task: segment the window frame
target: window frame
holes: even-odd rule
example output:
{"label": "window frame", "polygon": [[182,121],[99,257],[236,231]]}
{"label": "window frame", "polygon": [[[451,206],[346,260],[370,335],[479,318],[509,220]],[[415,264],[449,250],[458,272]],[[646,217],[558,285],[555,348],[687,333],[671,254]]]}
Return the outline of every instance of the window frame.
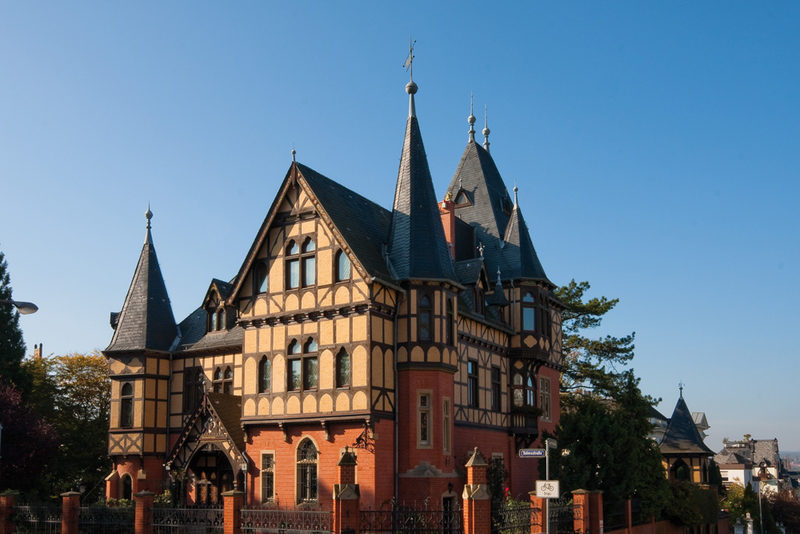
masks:
{"label": "window frame", "polygon": [[[344,249],[339,248],[334,256],[334,278],[335,282],[344,282],[352,279],[352,263]],[[343,272],[345,265],[342,261],[343,259],[346,263],[346,268],[347,272],[346,277]]]}
{"label": "window frame", "polygon": [[[432,410],[433,394],[432,390],[417,390],[417,449],[429,449],[433,447],[433,436],[434,428],[432,414]],[[424,403],[422,399],[426,399]]]}
{"label": "window frame", "polygon": [[[336,388],[349,388],[352,384],[352,356],[343,346],[337,353],[335,359],[335,376]],[[346,362],[347,381],[342,381],[342,371],[345,360]]]}
{"label": "window frame", "polygon": [[[286,392],[314,391],[319,389],[319,349],[318,344],[313,336],[309,336],[303,344],[301,349],[300,342],[295,338],[292,339],[287,347],[287,357]],[[299,386],[295,387],[293,379],[294,375],[294,365],[299,365]],[[310,382],[312,375],[315,378],[313,384]],[[314,368],[312,373],[311,365]]]}
{"label": "window frame", "polygon": [[[530,332],[534,333],[538,331],[537,326],[539,314],[537,310],[538,304],[538,300],[533,291],[531,290],[526,290],[520,301],[521,305],[521,330],[524,332]],[[528,328],[528,321],[526,318],[530,313],[531,328]],[[531,300],[526,300],[528,296]]]}
{"label": "window frame", "polygon": [[442,397],[442,437],[443,441],[442,446],[443,453],[448,454],[451,452],[452,446],[452,434],[451,430],[452,418],[452,404],[449,397]]}
{"label": "window frame", "polygon": [[[129,381],[121,383],[120,388],[119,428],[133,428],[134,416],[133,404],[135,389],[133,383]],[[125,387],[131,388],[129,393],[125,393]]]}
{"label": "window frame", "polygon": [[492,405],[492,410],[499,413],[502,409],[502,372],[500,367],[492,365],[491,370]]}
{"label": "window frame", "polygon": [[472,408],[479,408],[480,403],[479,400],[479,370],[478,361],[470,359],[467,362],[467,405]]}
{"label": "window frame", "polygon": [[455,346],[456,340],[456,327],[454,307],[452,298],[446,296],[446,345]]}
{"label": "window frame", "polygon": [[265,355],[259,360],[258,371],[258,393],[270,393],[272,389],[272,361]]}
{"label": "window frame", "polygon": [[[275,501],[275,451],[261,451],[260,478],[261,503],[270,503]],[[271,492],[265,497],[265,487],[269,481]],[[266,468],[265,466],[265,457],[269,457],[270,461]]]}
{"label": "window frame", "polygon": [[[299,504],[319,501],[319,479],[318,475],[319,453],[319,449],[310,437],[304,437],[298,444],[295,457],[296,463],[296,503]],[[301,454],[305,455],[305,451],[309,449],[313,449],[313,459],[309,458],[301,458]]]}
{"label": "window frame", "polygon": [[[253,295],[259,295],[269,293],[269,270],[267,260],[258,260],[253,269]],[[260,277],[263,273],[263,278]],[[262,286],[264,290],[262,291]]]}
{"label": "window frame", "polygon": [[551,409],[551,401],[552,397],[550,388],[551,384],[549,377],[539,377],[539,406],[542,412],[541,417],[542,421],[551,421],[552,414]]}
{"label": "window frame", "polygon": [[[427,293],[421,291],[418,295],[417,332],[417,337],[418,341],[430,342],[433,341],[433,328],[434,322],[433,317],[434,311],[433,298]],[[426,334],[423,336],[423,331]]]}

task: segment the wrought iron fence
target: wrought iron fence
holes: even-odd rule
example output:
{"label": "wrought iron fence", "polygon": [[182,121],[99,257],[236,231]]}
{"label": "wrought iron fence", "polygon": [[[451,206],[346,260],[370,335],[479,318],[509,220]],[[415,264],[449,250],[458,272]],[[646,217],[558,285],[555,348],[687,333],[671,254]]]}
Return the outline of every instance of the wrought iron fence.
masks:
{"label": "wrought iron fence", "polygon": [[241,509],[241,527],[243,532],[291,534],[312,533],[328,533],[332,531],[333,516],[332,512],[285,509]]}
{"label": "wrought iron fence", "polygon": [[60,534],[61,530],[62,512],[60,506],[54,505],[24,505],[15,505],[13,521],[16,528],[16,532],[23,534]]}
{"label": "wrought iron fence", "polygon": [[557,499],[550,499],[548,505],[548,512],[550,524],[550,534],[570,534],[575,532],[574,525],[576,519],[581,519],[583,511],[581,507],[575,506],[571,498],[564,497]]}
{"label": "wrought iron fence", "polygon": [[102,505],[98,506],[81,507],[78,520],[79,530],[82,534],[134,534],[134,509],[132,506],[124,507],[110,507]]}
{"label": "wrought iron fence", "polygon": [[531,525],[540,523],[541,509],[532,507],[529,503],[516,503],[504,506],[494,512],[492,529],[493,533],[502,534],[529,534],[531,531]]}
{"label": "wrought iron fence", "polygon": [[420,509],[404,507],[398,507],[390,510],[360,511],[361,529],[362,534],[373,534],[389,532],[393,533],[438,534],[461,534],[463,530],[462,512],[458,509],[448,510],[440,510]]}
{"label": "wrought iron fence", "polygon": [[625,507],[624,502],[615,502],[607,501],[603,503],[603,510],[604,530],[607,531],[617,530],[625,528]]}
{"label": "wrought iron fence", "polygon": [[222,534],[224,526],[224,516],[222,508],[205,508],[201,507],[193,508],[153,507],[153,534]]}

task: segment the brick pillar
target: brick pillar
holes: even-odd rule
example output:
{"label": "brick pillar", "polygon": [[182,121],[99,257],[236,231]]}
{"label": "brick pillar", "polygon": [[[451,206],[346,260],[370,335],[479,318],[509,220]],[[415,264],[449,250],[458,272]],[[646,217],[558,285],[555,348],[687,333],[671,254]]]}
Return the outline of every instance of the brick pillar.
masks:
{"label": "brick pillar", "polygon": [[531,507],[534,509],[532,513],[530,534],[539,534],[546,531],[546,523],[548,516],[548,499],[540,498],[536,496],[536,492],[529,492]]}
{"label": "brick pillar", "polygon": [[590,534],[602,534],[604,531],[603,504],[603,496],[602,491],[598,490],[589,492],[589,509],[591,513],[588,526]]}
{"label": "brick pillar", "polygon": [[467,469],[467,483],[464,487],[462,495],[463,505],[464,534],[491,534],[491,505],[490,494],[487,483],[487,463],[476,446],[471,456],[465,465]]}
{"label": "brick pillar", "polygon": [[80,493],[76,492],[67,492],[61,494],[62,500],[62,521],[61,534],[78,534],[80,506]]}
{"label": "brick pillar", "polygon": [[0,534],[12,534],[15,530],[15,526],[12,520],[12,516],[16,502],[16,493],[11,491],[4,491],[0,496]]}
{"label": "brick pillar", "polygon": [[627,499],[625,502],[624,512],[625,516],[625,524],[626,532],[630,533],[632,526],[632,503],[631,499]]}
{"label": "brick pillar", "polygon": [[153,534],[153,493],[148,491],[142,491],[134,494],[135,504],[135,534]]}
{"label": "brick pillar", "polygon": [[334,485],[333,500],[333,534],[360,534],[360,492],[359,485],[355,483],[355,478],[357,462],[355,454],[347,448],[337,464],[338,478],[338,483]]}
{"label": "brick pillar", "polygon": [[223,492],[224,512],[224,534],[241,534],[241,512],[244,502],[244,492],[236,490]]}
{"label": "brick pillar", "polygon": [[574,532],[589,533],[589,510],[590,492],[586,490],[580,489],[578,490],[572,491],[573,499],[573,504]]}

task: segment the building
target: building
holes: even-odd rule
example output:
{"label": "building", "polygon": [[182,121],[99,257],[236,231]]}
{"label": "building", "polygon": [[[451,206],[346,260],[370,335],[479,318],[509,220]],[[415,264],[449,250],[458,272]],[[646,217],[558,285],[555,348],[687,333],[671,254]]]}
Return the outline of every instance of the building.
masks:
{"label": "building", "polygon": [[[707,484],[709,480],[709,460],[714,454],[704,443],[701,433],[696,424],[693,415],[689,410],[683,396],[683,388],[681,385],[679,398],[659,444],[662,460],[668,479],[673,480],[682,480],[700,484]],[[705,429],[709,428],[706,424]]]}
{"label": "building", "polygon": [[232,279],[212,279],[198,309],[176,323],[156,255],[148,210],[145,242],[121,311],[112,315],[113,338],[104,352],[109,361],[112,389],[109,453],[114,463],[106,485],[107,497],[128,497],[136,491],[170,489],[189,503],[215,503],[223,490],[243,489],[249,504],[329,508],[337,463],[345,449],[355,450],[362,508],[379,507],[394,498],[454,504],[465,482],[464,465],[474,447],[503,461],[512,494],[526,494],[535,487],[537,460],[519,458],[517,449],[539,445],[543,431],[553,431],[559,419],[559,383],[561,364],[561,308],[536,253],[515,193],[511,198],[489,151],[489,130],[485,127],[483,147],[475,141],[474,116],[470,113],[468,143],[442,201],[436,198],[415,109],[416,83],[408,83],[409,109],[392,211],[293,160],[237,274]]}
{"label": "building", "polygon": [[764,440],[751,439],[746,435],[744,440],[724,440],[724,448],[713,458],[719,465],[725,485],[736,484],[746,485],[751,483],[755,490],[766,494],[777,491],[783,486],[791,486],[779,454],[778,439]]}

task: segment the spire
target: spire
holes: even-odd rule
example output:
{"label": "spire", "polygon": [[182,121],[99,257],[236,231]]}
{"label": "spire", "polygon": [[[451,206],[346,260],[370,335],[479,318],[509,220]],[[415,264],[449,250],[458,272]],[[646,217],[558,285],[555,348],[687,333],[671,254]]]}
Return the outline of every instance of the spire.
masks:
{"label": "spire", "polygon": [[515,185],[513,189],[514,193],[514,202],[513,206],[515,210],[516,209],[518,208],[518,187]]}
{"label": "spire", "polygon": [[468,122],[470,126],[468,142],[475,142],[475,133],[474,125],[476,121],[476,118],[473,113],[473,96],[471,92],[470,99],[470,114],[468,118]]}
{"label": "spire", "polygon": [[488,115],[486,105],[485,107],[485,123],[484,127],[482,131],[484,137],[484,141],[483,146],[486,151],[489,152],[489,145],[490,147],[489,137],[490,131],[488,127]]}
{"label": "spire", "polygon": [[663,437],[659,446],[662,453],[698,453],[711,455],[715,454],[704,443],[701,435],[693,419],[686,403],[681,394],[678,400]]}
{"label": "spire", "polygon": [[[389,260],[397,279],[430,279],[455,280],[451,257],[445,238],[426,155],[417,118],[414,112],[414,96],[417,86],[412,81],[405,87],[410,96],[410,112],[407,122],[393,205],[392,219],[388,247]],[[413,59],[413,41],[407,64]]]}
{"label": "spire", "polygon": [[412,41],[410,36],[409,43],[409,52],[404,65],[409,70],[410,76],[410,80],[405,89],[409,96],[409,117],[416,117],[414,96],[418,90],[418,86],[413,80],[413,61],[415,57],[413,53],[415,41]]}
{"label": "spire", "polygon": [[145,241],[122,310],[117,317],[115,330],[110,343],[104,352],[139,351],[151,350],[160,351],[169,351],[177,335],[177,330],[169,299],[154,247],[151,232],[151,221],[153,214],[149,207],[145,215],[147,220]]}
{"label": "spire", "polygon": [[527,227],[518,204],[518,189],[515,185],[514,190],[515,195],[513,208],[503,238],[506,244],[503,250],[507,268],[511,269],[511,278],[525,278],[539,280],[548,280],[535,250]]}

